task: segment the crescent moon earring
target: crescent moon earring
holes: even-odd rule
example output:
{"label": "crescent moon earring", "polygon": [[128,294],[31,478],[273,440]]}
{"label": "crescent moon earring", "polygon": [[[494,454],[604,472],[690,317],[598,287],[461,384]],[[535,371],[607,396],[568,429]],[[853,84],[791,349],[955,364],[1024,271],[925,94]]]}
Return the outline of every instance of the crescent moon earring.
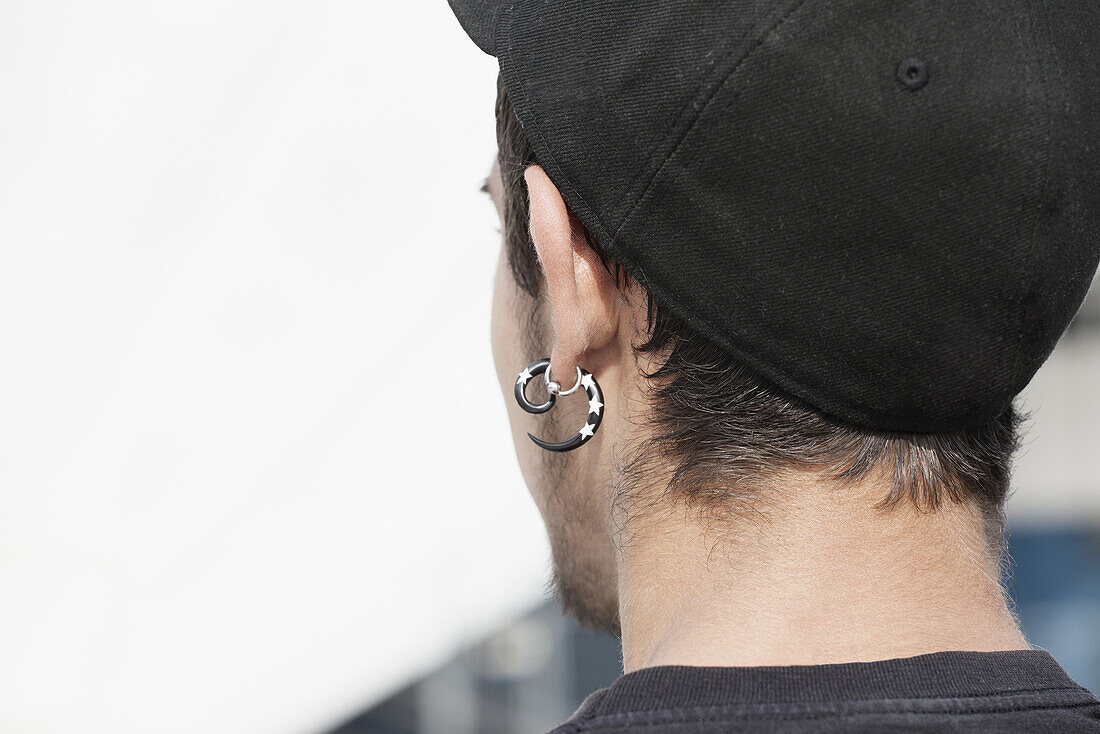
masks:
{"label": "crescent moon earring", "polygon": [[[553,380],[551,376],[549,359],[540,359],[530,364],[519,373],[514,388],[515,397],[520,406],[528,413],[539,414],[548,412],[554,405],[558,396],[568,396],[583,387],[588,398],[589,410],[585,424],[573,437],[566,441],[558,443],[547,442],[530,434],[527,434],[535,444],[546,450],[556,452],[564,452],[576,449],[591,439],[601,423],[604,411],[602,391],[592,375],[578,366],[575,385],[567,390],[563,390],[560,384]],[[533,404],[527,398],[525,392],[527,386],[533,378],[540,374],[544,375],[548,394],[547,400],[540,404]]]}

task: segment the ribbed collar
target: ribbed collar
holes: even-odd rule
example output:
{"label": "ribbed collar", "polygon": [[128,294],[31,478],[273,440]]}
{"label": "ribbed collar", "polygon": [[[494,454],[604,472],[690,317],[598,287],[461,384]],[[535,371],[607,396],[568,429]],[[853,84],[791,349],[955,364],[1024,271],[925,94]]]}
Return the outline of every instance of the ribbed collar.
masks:
{"label": "ribbed collar", "polygon": [[577,715],[601,715],[689,707],[730,706],[753,704],[789,704],[863,700],[979,696],[992,694],[1059,689],[1081,689],[1046,650],[1029,650],[986,652],[944,652],[873,662],[777,667],[710,667],[664,666],[642,669],[621,676],[613,685],[588,697]]}

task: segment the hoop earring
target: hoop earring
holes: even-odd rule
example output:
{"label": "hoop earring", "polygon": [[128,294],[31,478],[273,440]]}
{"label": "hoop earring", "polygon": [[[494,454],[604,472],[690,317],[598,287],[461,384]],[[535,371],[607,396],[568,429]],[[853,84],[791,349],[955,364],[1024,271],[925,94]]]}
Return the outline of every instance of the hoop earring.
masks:
{"label": "hoop earring", "polygon": [[[547,442],[528,433],[529,438],[537,445],[546,450],[556,452],[564,452],[576,449],[591,439],[602,422],[603,412],[602,391],[592,375],[578,366],[576,383],[568,390],[562,390],[561,385],[551,379],[549,359],[540,359],[530,364],[519,373],[514,388],[515,397],[520,406],[528,413],[539,414],[548,412],[554,405],[558,396],[570,395],[583,385],[589,401],[589,410],[586,422],[579,432],[567,441],[557,443]],[[544,374],[549,398],[544,403],[534,404],[527,399],[525,391],[531,379],[540,374]]]}

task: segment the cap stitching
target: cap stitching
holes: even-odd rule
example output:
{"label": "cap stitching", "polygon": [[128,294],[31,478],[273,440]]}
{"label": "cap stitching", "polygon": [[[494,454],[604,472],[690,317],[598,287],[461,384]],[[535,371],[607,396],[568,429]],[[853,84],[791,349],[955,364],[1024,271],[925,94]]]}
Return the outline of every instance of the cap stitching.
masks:
{"label": "cap stitching", "polygon": [[[730,70],[725,73],[713,84],[691,122],[680,134],[678,139],[653,170],[645,184],[638,190],[633,202],[622,215],[611,234],[616,235],[631,217],[646,195],[661,172],[680,149],[719,92],[753,55],[779,28],[787,23],[810,0],[799,0],[793,7],[764,31],[734,65]],[[685,110],[695,105],[693,101],[686,106]],[[662,146],[668,141],[662,141]]]}

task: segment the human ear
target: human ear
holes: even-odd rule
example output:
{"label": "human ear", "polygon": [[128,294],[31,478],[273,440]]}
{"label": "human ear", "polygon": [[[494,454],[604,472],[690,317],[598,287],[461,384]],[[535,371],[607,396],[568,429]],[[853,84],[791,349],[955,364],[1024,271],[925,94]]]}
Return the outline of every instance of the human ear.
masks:
{"label": "human ear", "polygon": [[530,232],[545,277],[554,333],[551,355],[551,369],[555,379],[566,388],[572,386],[577,365],[594,372],[598,359],[588,359],[612,345],[618,330],[617,283],[586,239],[583,224],[569,209],[556,186],[541,167],[534,165],[526,169],[525,176],[530,202]]}

